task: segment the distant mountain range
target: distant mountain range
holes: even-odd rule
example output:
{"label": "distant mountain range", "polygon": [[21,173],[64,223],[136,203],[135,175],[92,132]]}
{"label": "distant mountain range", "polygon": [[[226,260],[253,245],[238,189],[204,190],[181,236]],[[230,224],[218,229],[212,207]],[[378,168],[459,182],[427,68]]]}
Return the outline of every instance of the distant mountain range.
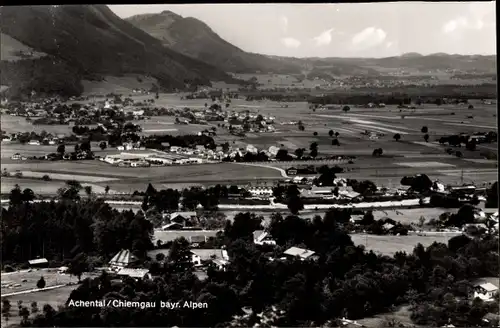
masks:
{"label": "distant mountain range", "polygon": [[174,50],[197,59],[202,60],[221,69],[235,73],[253,73],[259,71],[263,72],[288,73],[300,73],[301,65],[285,60],[278,58],[269,58],[268,56],[246,52],[224,40],[217,34],[205,23],[197,19],[190,17],[185,18],[170,11],[164,11],[158,14],[146,14],[133,16],[126,19],[130,23],[146,32],[159,40],[166,46]]}
{"label": "distant mountain range", "polygon": [[296,75],[309,72],[334,76],[368,76],[387,75],[388,71],[407,70],[417,73],[428,73],[432,71],[457,69],[464,73],[470,72],[496,74],[496,56],[464,56],[439,53],[425,56],[417,53],[408,53],[401,56],[376,59],[370,58],[294,58],[248,53],[224,40],[205,23],[195,18],[183,17],[168,11],[157,14],[145,14],[122,19],[115,15],[106,5],[66,5],[62,6],[25,6],[0,8],[0,27],[2,35],[2,56],[0,64],[0,84],[8,86],[11,93],[26,93],[33,89],[43,92],[56,92],[78,94],[82,92],[82,80],[101,80],[108,76],[118,77],[131,75],[156,79],[159,86],[165,89],[184,88],[186,84],[207,84],[211,81],[239,82],[226,73],[279,73]]}

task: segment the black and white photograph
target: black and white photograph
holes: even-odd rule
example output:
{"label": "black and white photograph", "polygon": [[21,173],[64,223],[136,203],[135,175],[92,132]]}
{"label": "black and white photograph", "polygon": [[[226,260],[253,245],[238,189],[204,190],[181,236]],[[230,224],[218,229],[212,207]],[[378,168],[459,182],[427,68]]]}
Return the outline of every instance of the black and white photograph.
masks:
{"label": "black and white photograph", "polygon": [[6,5],[0,7],[1,219],[1,327],[369,327],[500,327],[500,250],[499,246],[496,1],[458,2],[302,3],[225,3]]}

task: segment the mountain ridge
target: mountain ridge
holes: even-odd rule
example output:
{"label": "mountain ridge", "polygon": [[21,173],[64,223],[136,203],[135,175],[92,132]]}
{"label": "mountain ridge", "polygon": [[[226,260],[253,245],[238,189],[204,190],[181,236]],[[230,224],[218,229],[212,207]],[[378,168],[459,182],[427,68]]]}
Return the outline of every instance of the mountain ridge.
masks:
{"label": "mountain ridge", "polygon": [[[0,7],[0,26],[2,32],[36,50],[47,54],[52,58],[72,68],[79,78],[97,78],[107,75],[118,76],[126,74],[138,74],[155,77],[164,89],[184,88],[185,83],[210,85],[210,81],[224,80],[228,81],[233,80],[230,76],[216,67],[182,54],[163,46],[161,42],[117,16],[106,5],[66,5],[62,6],[38,6]],[[3,74],[1,83],[23,84],[16,75],[16,69],[29,75],[28,67],[36,69],[36,64],[18,61],[14,63],[2,63],[2,73],[8,72],[7,77]],[[25,91],[30,88],[41,89],[51,88],[40,83],[48,84],[47,79],[17,87]],[[42,61],[43,65],[48,65],[48,61]]]}

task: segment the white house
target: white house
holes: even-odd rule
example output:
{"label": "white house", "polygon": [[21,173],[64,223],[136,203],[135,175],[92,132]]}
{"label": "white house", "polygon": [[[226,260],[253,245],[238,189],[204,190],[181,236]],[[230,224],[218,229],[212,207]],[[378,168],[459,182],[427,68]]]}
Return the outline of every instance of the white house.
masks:
{"label": "white house", "polygon": [[254,146],[249,144],[248,146],[247,144],[246,150],[247,152],[255,154],[258,153],[258,149]]}
{"label": "white house", "polygon": [[317,257],[313,255],[315,254],[315,252],[311,250],[299,248],[300,247],[291,247],[284,252],[285,255],[292,257],[300,257],[301,260],[311,259],[315,259]]}
{"label": "white house", "polygon": [[479,298],[484,301],[493,301],[493,298],[496,293],[498,293],[498,287],[493,284],[488,282],[489,283],[486,283],[474,286],[474,298]]}
{"label": "white house", "polygon": [[253,232],[254,242],[255,244],[260,245],[276,245],[276,241],[272,239],[268,232],[266,232],[262,230],[257,230]]}
{"label": "white house", "polygon": [[278,147],[274,146],[270,146],[268,150],[269,152],[272,156],[276,156],[278,152],[281,149]]}

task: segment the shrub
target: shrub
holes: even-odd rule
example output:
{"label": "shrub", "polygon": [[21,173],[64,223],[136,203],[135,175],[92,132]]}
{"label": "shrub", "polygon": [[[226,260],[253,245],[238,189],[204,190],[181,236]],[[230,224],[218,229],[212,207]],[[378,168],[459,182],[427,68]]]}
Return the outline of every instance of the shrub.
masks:
{"label": "shrub", "polygon": [[37,285],[38,289],[39,287],[40,289],[45,287],[46,285],[46,283],[43,277],[43,275],[38,281],[36,285]]}
{"label": "shrub", "polygon": [[48,175],[44,175],[42,178],[42,180],[47,181],[51,181],[52,180],[50,176]]}
{"label": "shrub", "polygon": [[15,270],[12,266],[8,265],[7,265],[5,266],[4,267],[4,271],[8,273],[9,272],[14,272]]}

